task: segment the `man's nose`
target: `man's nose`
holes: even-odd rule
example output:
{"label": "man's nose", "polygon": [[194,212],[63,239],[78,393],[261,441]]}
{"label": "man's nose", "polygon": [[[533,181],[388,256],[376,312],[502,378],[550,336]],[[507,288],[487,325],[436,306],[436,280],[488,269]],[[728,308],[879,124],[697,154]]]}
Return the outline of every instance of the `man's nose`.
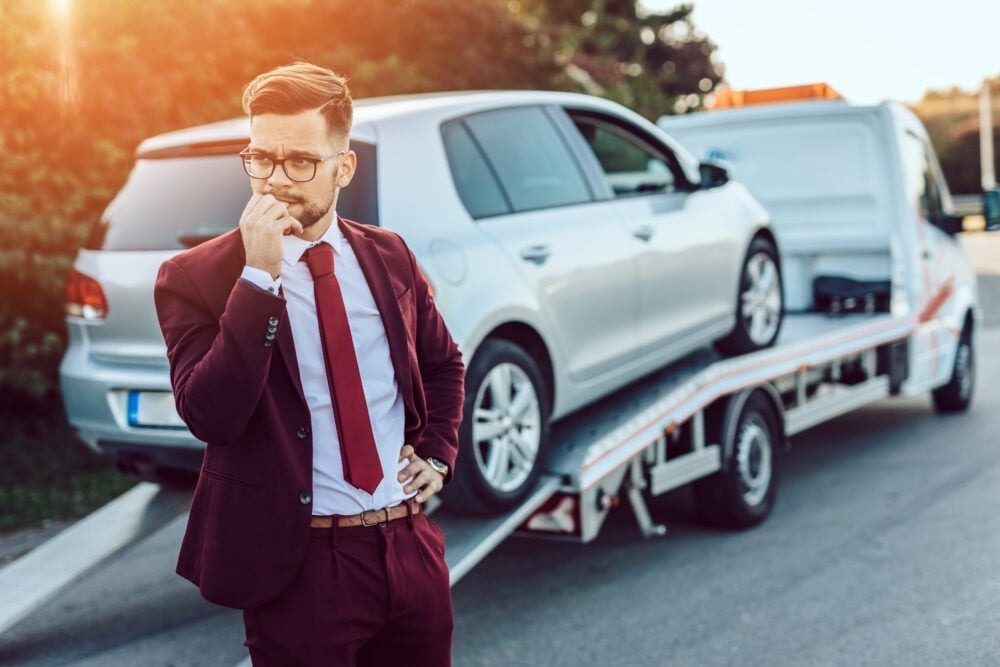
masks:
{"label": "man's nose", "polygon": [[271,175],[267,180],[267,182],[272,188],[283,187],[288,187],[294,183],[287,175],[284,170],[284,163],[275,165]]}

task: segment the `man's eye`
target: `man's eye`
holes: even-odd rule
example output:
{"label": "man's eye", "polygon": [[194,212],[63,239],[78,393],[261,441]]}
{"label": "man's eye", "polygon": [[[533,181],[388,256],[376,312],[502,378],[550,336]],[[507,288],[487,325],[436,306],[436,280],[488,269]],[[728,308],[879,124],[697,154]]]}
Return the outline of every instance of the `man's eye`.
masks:
{"label": "man's eye", "polygon": [[294,158],[289,160],[289,162],[293,167],[300,168],[304,168],[310,165],[311,161],[306,158]]}

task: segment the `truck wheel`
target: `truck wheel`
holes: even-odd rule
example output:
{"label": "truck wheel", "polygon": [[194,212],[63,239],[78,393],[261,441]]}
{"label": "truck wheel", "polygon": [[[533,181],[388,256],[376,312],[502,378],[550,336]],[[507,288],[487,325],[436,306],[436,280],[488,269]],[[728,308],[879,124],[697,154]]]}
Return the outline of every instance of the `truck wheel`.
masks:
{"label": "truck wheel", "polygon": [[504,340],[487,340],[481,345],[467,371],[463,421],[459,430],[460,450],[453,479],[441,493],[448,508],[462,513],[479,514],[499,513],[513,507],[531,491],[539,473],[548,440],[548,395],[538,367],[533,358],[519,346]]}
{"label": "truck wheel", "polygon": [[951,378],[948,383],[932,391],[933,404],[937,413],[955,413],[967,411],[971,404],[973,394],[975,378],[975,363],[971,327],[966,326],[961,334],[955,356]]}
{"label": "truck wheel", "polygon": [[[734,429],[722,423],[721,434],[729,433],[732,440],[724,451],[728,452],[728,465],[717,473],[695,482],[693,488],[700,515],[708,524],[737,529],[748,528],[763,522],[772,510],[776,497],[779,449],[777,445],[779,437],[778,420],[772,403],[760,392],[753,392],[739,411]],[[713,441],[722,442],[720,437]]]}
{"label": "truck wheel", "polygon": [[727,336],[716,343],[718,349],[727,354],[740,354],[754,351],[771,346],[777,338],[783,319],[783,301],[782,284],[777,251],[773,243],[758,235],[751,243],[742,268],[736,308],[736,323],[733,329]]}

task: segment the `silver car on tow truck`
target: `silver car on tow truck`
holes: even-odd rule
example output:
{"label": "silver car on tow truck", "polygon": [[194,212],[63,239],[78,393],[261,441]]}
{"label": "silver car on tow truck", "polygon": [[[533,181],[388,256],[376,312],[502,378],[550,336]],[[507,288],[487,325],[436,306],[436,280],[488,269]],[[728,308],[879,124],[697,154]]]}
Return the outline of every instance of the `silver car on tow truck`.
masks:
{"label": "silver car on tow truck", "polygon": [[[773,345],[782,322],[782,283],[777,241],[762,207],[718,165],[699,163],[657,126],[616,103],[587,95],[527,91],[448,93],[358,100],[351,140],[360,167],[352,185],[342,192],[337,211],[345,217],[394,230],[407,239],[435,291],[435,299],[467,363],[467,395],[456,474],[444,497],[449,506],[473,512],[502,511],[529,493],[544,461],[550,423],[695,350],[712,343],[733,354]],[[89,447],[116,458],[123,469],[146,478],[169,480],[198,471],[204,446],[189,433],[174,408],[163,341],[154,312],[152,290],[158,266],[169,256],[234,228],[251,190],[237,155],[250,137],[246,118],[156,136],[140,144],[132,174],[102,218],[91,244],[79,252],[66,294],[70,342],[60,371],[68,417]]]}

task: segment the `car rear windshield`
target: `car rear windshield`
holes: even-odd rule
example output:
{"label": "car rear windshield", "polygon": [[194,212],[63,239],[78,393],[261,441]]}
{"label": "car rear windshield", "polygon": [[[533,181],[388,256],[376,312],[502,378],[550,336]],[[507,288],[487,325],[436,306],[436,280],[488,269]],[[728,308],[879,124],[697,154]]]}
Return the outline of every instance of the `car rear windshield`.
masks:
{"label": "car rear windshield", "polygon": [[[116,250],[165,250],[191,247],[236,227],[251,192],[249,181],[236,154],[139,159],[124,186],[109,206],[87,245],[91,249]],[[358,153],[358,167],[351,185],[340,192],[336,209],[341,216],[369,224],[378,224],[375,145],[353,142],[351,147]]]}

